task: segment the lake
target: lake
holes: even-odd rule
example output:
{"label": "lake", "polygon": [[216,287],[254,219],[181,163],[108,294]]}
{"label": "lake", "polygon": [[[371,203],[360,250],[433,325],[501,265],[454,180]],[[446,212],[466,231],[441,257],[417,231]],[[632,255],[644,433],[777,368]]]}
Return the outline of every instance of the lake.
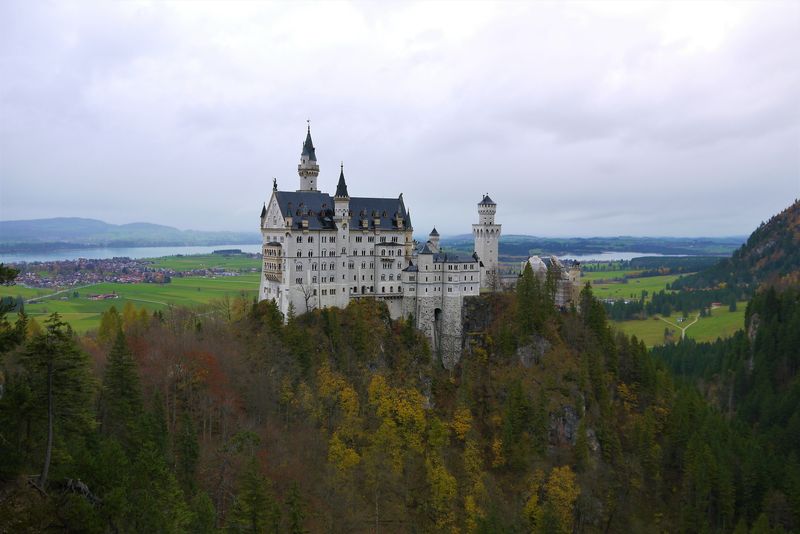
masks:
{"label": "lake", "polygon": [[74,260],[79,258],[92,259],[106,259],[116,257],[127,257],[132,259],[149,258],[178,255],[185,255],[208,254],[216,250],[227,249],[238,249],[248,253],[259,253],[261,249],[261,244],[243,245],[220,244],[222,245],[200,246],[131,247],[109,247],[99,248],[65,249],[55,250],[51,252],[16,253],[0,254],[0,263],[7,263],[44,261]]}

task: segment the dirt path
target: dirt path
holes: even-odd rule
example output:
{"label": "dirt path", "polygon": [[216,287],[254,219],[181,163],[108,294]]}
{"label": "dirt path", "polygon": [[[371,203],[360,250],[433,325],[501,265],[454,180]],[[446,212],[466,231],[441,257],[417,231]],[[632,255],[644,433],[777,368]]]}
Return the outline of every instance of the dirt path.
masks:
{"label": "dirt path", "polygon": [[659,315],[658,318],[668,324],[680,330],[681,330],[681,340],[685,339],[685,331],[691,326],[695,324],[699,320],[700,314],[698,313],[692,322],[683,327],[680,326],[665,319]]}

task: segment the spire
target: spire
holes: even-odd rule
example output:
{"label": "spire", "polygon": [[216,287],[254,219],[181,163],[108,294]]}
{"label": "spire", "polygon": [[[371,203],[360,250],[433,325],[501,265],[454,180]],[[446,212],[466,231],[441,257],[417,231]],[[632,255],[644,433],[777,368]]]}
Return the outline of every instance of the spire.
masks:
{"label": "spire", "polygon": [[438,237],[439,235],[439,234],[435,227],[434,227],[432,231],[430,232],[429,236],[433,236]]}
{"label": "spire", "polygon": [[267,212],[266,207],[264,202],[262,209],[260,217],[261,218],[263,219],[266,215]]}
{"label": "spire", "polygon": [[303,145],[301,156],[307,156],[310,161],[316,161],[315,150],[311,137],[310,132],[310,121],[306,121],[308,122],[307,135]]}
{"label": "spire", "polygon": [[343,172],[343,161],[340,167],[340,175],[335,194],[335,198],[350,198],[348,193],[344,175]]}

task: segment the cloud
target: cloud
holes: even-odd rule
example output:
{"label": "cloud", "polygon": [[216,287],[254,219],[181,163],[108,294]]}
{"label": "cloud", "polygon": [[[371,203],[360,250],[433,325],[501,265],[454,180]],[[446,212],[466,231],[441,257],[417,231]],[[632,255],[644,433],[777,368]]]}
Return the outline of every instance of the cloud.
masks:
{"label": "cloud", "polygon": [[257,227],[257,214],[275,175],[283,189],[296,188],[296,167],[306,119],[311,117],[323,188],[332,191],[343,159],[351,194],[395,196],[402,191],[421,233],[435,224],[442,233],[467,233],[481,194],[488,191],[499,204],[498,217],[506,232],[545,235],[673,234],[690,235],[743,234],[800,195],[800,5],[794,2],[727,3],[557,2],[515,3],[409,3],[331,2],[306,4],[239,2],[10,3],[0,3],[0,218],[89,215],[115,222],[146,220],[185,228],[249,230]]}

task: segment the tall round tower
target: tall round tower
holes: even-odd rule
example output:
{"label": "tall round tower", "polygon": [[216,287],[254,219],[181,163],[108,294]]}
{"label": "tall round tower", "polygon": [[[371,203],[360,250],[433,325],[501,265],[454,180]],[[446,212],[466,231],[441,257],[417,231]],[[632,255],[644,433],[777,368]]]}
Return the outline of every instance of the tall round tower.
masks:
{"label": "tall round tower", "polygon": [[309,124],[305,141],[302,150],[300,163],[298,166],[298,173],[300,177],[300,187],[297,191],[318,191],[317,186],[317,179],[319,172],[319,167],[316,160],[315,150],[313,144],[310,134],[310,124]]}
{"label": "tall round tower", "polygon": [[501,225],[495,223],[496,203],[486,194],[478,204],[479,223],[473,225],[474,248],[482,265],[481,270],[481,289],[499,289],[498,256],[499,240],[501,233]]}

